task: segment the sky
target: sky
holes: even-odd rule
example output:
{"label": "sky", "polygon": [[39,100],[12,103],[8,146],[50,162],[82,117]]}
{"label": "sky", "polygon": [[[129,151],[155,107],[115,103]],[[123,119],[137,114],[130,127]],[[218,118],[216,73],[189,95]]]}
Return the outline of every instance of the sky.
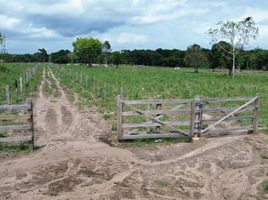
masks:
{"label": "sky", "polygon": [[161,48],[174,49],[174,48],[183,50],[195,42],[205,48],[211,48],[208,35],[206,33],[209,28],[214,28],[219,21],[231,20],[238,21],[249,16],[253,17],[259,29],[259,37],[247,47],[249,49],[258,47],[268,49],[268,0],[153,0],[0,0],[0,30],[6,37],[6,48],[9,53],[34,53],[40,48],[45,48],[49,53],[64,49],[73,50],[72,43],[78,37],[90,37],[97,38],[102,41],[108,40],[112,46],[112,50],[133,49],[154,49]]}

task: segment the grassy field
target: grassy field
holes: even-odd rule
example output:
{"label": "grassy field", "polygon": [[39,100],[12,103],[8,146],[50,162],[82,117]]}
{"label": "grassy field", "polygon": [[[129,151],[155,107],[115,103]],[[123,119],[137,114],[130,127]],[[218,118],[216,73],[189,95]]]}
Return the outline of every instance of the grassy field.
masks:
{"label": "grassy field", "polygon": [[[35,76],[27,83],[24,80],[26,71],[31,69],[36,64],[32,63],[1,63],[0,66],[0,104],[5,104],[6,102],[6,85],[10,85],[11,101],[13,103],[21,102],[26,100],[26,98],[29,98],[31,93],[36,90],[39,84],[42,70],[39,70]],[[15,83],[17,80],[18,82],[20,77],[23,77],[23,93],[18,92],[18,97],[15,87]]]}
{"label": "grassy field", "polygon": [[[37,91],[41,79],[42,69],[43,68],[40,64],[37,69],[36,74],[31,77],[29,75],[29,81],[26,81],[27,77],[25,76],[27,71],[32,69],[37,64],[33,63],[26,64],[14,63],[1,63],[0,66],[0,104],[7,104],[6,95],[6,85],[9,85],[10,87],[11,104],[25,103],[27,98],[30,98],[33,92]],[[28,152],[29,148],[25,143],[11,144],[0,143],[0,152],[13,152],[24,151]],[[21,121],[13,120],[0,120],[0,126],[15,125],[22,123]],[[0,137],[14,136],[17,132],[10,132],[4,131],[6,132],[0,132]],[[20,77],[22,77],[23,85],[23,91],[21,94],[19,85],[17,82],[17,90],[15,82],[17,81],[19,82]],[[0,115],[4,113],[7,114],[15,114],[15,111],[0,111]]]}
{"label": "grassy field", "polygon": [[200,73],[193,73],[193,70],[187,69],[176,70],[171,68],[160,68],[150,67],[140,68],[128,66],[122,66],[118,68],[93,67],[65,65],[53,69],[61,81],[66,90],[77,92],[84,98],[84,104],[89,105],[97,105],[101,112],[104,112],[104,118],[108,118],[115,115],[116,101],[116,97],[120,92],[120,87],[124,87],[124,99],[145,99],[149,98],[168,99],[180,98],[183,99],[193,98],[196,96],[207,98],[220,97],[236,97],[240,96],[249,97],[254,96],[258,93],[261,95],[260,126],[266,126],[268,117],[267,107],[268,107],[268,72],[245,71],[239,74],[234,79],[222,72],[212,72],[208,70],[201,70]]}

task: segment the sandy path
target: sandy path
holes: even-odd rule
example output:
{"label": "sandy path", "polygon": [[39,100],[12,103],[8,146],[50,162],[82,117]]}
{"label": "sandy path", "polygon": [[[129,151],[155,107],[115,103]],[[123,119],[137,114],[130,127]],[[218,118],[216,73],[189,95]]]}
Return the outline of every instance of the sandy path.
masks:
{"label": "sandy path", "polygon": [[264,180],[268,180],[268,160],[261,158],[268,155],[268,138],[264,136],[239,136],[205,139],[193,144],[176,144],[151,148],[120,148],[112,147],[102,142],[97,138],[108,133],[111,128],[101,117],[99,113],[92,109],[87,109],[80,112],[68,101],[59,81],[54,75],[52,71],[48,69],[45,73],[56,82],[57,89],[61,94],[57,97],[44,95],[44,85],[47,80],[43,80],[39,89],[39,96],[35,103],[36,136],[36,144],[44,148],[30,155],[15,159],[1,160],[0,169],[0,199],[205,199],[211,200],[220,199],[263,199],[268,198],[267,194],[262,191],[261,185]]}

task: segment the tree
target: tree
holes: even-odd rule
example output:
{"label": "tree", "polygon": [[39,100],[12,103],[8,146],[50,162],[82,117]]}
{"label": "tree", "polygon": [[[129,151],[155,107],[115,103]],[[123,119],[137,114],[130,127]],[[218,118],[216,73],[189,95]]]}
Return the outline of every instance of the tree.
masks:
{"label": "tree", "polygon": [[251,39],[255,39],[258,35],[258,27],[256,27],[255,23],[252,17],[248,17],[238,22],[229,21],[225,22],[220,22],[217,24],[219,27],[214,29],[210,29],[209,28],[208,33],[211,38],[211,43],[213,44],[219,41],[224,41],[230,44],[231,46],[231,50],[226,49],[222,46],[220,46],[225,53],[227,53],[229,58],[232,59],[232,69],[231,74],[234,78],[235,73],[236,59],[236,57],[240,50],[244,48],[245,45],[249,44],[249,43]]}
{"label": "tree", "polygon": [[36,61],[41,62],[47,62],[49,57],[49,55],[48,55],[46,50],[43,48],[42,49],[38,49],[38,52],[34,53],[34,58],[35,56]]}
{"label": "tree", "polygon": [[209,66],[209,62],[208,59],[205,54],[202,50],[200,46],[196,44],[193,44],[187,48],[186,53],[184,58],[184,62],[186,66],[192,67],[194,68],[196,73],[198,73],[199,66],[200,67],[207,67]]}
{"label": "tree", "polygon": [[64,64],[63,63],[65,64],[69,62],[70,60],[69,56],[68,56],[70,52],[69,50],[60,50],[60,51],[52,53],[50,56],[51,56],[51,61],[55,63],[60,63]]}
{"label": "tree", "polygon": [[74,63],[77,58],[74,52],[71,52],[67,55],[71,63]]}
{"label": "tree", "polygon": [[86,61],[86,62],[90,67],[95,58],[96,59],[99,55],[100,56],[102,50],[101,48],[102,44],[101,43],[98,39],[90,38],[77,38],[75,42],[73,42],[74,52],[78,57],[80,59]]}
{"label": "tree", "polygon": [[5,35],[0,32],[0,47],[4,49],[0,49],[0,53],[3,52],[5,52],[4,46],[5,48]]}
{"label": "tree", "polygon": [[112,57],[113,64],[115,64],[118,68],[120,63],[121,64],[122,59],[121,58],[121,53],[117,51],[115,52],[113,52]]}
{"label": "tree", "polygon": [[214,44],[213,45],[211,51],[211,65],[212,69],[218,68],[222,68],[223,67],[229,69],[229,73],[231,76],[232,71],[231,58],[230,60],[229,56],[226,51],[223,50],[223,48],[228,51],[231,51],[231,45],[226,42],[222,41],[219,42]]}
{"label": "tree", "polygon": [[107,59],[108,55],[107,56],[108,52],[112,51],[111,50],[111,46],[109,42],[107,41],[105,41],[102,45],[102,53],[104,54],[105,64],[107,67],[108,65]]}

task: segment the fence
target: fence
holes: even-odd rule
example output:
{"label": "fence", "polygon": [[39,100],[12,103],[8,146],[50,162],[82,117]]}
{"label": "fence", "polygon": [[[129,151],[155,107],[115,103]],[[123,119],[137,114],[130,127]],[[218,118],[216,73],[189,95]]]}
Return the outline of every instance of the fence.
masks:
{"label": "fence", "polygon": [[184,100],[179,99],[165,100],[124,100],[120,94],[117,98],[117,124],[118,140],[153,138],[178,137],[183,136],[187,136],[191,137],[195,135],[207,134],[210,135],[231,133],[235,134],[243,132],[253,133],[257,132],[260,97],[258,96],[250,98],[238,97],[240,98],[225,98],[221,99],[217,98],[211,99],[198,99],[200,98]]}
{"label": "fence", "polygon": [[[34,132],[33,111],[33,106],[32,101],[33,100],[29,99],[26,104],[16,105],[0,105],[0,131],[1,133],[6,132],[6,137],[0,137],[0,142],[7,143],[28,142],[32,142],[30,147],[33,151],[34,147]],[[22,135],[17,135],[19,131]],[[31,135],[29,135],[29,132],[31,132]]]}
{"label": "fence", "polygon": [[[6,85],[0,85],[4,87],[2,90],[4,90],[4,92],[1,91],[1,87],[0,86],[0,91],[1,95],[3,92],[5,95],[6,104],[10,104],[13,102],[17,102],[22,99],[23,94],[27,85],[32,78],[37,72],[39,68],[40,65],[39,64],[35,64],[35,66],[28,70],[23,74],[19,77],[17,79],[12,86],[8,84]],[[1,97],[0,99],[1,101]]]}
{"label": "fence", "polygon": [[77,83],[85,89],[89,90],[95,98],[99,98],[104,102],[106,102],[112,98],[114,98],[113,93],[116,97],[117,92],[121,91],[123,87],[121,86],[123,85],[119,85],[117,90],[114,94],[114,90],[111,86],[113,83],[110,81],[105,81],[97,80],[94,75],[89,75],[82,72],[77,72],[75,68],[73,69],[69,68],[69,69],[63,66],[58,65],[54,64],[55,65],[51,65],[58,73],[58,75],[62,76],[69,77],[72,82]]}

